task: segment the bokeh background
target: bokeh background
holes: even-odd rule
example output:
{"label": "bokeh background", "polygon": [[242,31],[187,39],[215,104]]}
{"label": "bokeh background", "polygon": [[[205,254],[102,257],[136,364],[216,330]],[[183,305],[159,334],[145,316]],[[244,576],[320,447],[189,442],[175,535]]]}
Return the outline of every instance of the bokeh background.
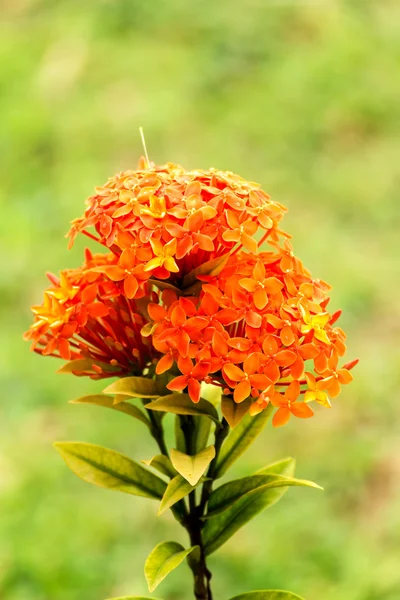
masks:
{"label": "bokeh background", "polygon": [[[45,272],[80,264],[84,239],[68,253],[64,236],[70,220],[82,212],[84,199],[114,172],[135,166],[142,151],[137,127],[144,126],[150,157],[157,162],[176,161],[189,168],[216,166],[260,182],[266,191],[290,208],[284,227],[294,235],[295,250],[315,275],[333,283],[332,308],[344,308],[341,324],[349,334],[349,358],[361,357],[354,381],[329,409],[307,422],[292,422],[282,430],[267,429],[232,475],[241,475],[288,454],[298,457],[298,475],[318,481],[327,491],[292,489],[279,504],[255,519],[211,559],[216,600],[224,600],[240,592],[260,588],[289,588],[310,600],[399,600],[400,594],[399,260],[400,6],[396,0],[177,0],[148,2],[129,0],[3,0],[0,36],[0,123],[1,281],[0,538],[0,599],[5,600],[98,600],[124,594],[147,594],[142,570],[145,557],[158,541],[182,538],[171,518],[156,519],[156,503],[94,488],[73,477],[50,445],[55,440],[75,439],[102,444],[139,458],[149,458],[156,451],[137,422],[95,408],[67,405],[68,400],[100,388],[96,383],[54,373],[61,363],[32,354],[20,337],[31,321],[29,305],[41,301]],[[164,600],[192,598],[189,570],[182,566],[153,593]]]}

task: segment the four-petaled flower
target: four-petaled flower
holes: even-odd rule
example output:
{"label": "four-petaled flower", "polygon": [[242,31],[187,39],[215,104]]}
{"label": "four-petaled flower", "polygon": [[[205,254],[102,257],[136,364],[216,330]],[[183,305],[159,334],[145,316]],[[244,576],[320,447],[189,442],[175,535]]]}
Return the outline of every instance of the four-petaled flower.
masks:
{"label": "four-petaled flower", "polygon": [[241,402],[250,396],[253,387],[257,390],[264,390],[271,384],[271,380],[265,375],[257,372],[260,366],[260,361],[259,356],[254,352],[243,361],[243,370],[233,364],[225,364],[223,368],[223,373],[227,382],[231,381],[238,382],[235,388],[233,397],[236,402]]}
{"label": "four-petaled flower", "polygon": [[167,386],[168,390],[182,392],[187,386],[188,390],[188,393],[193,402],[197,403],[200,399],[201,383],[208,375],[210,368],[210,364],[206,362],[202,362],[198,363],[194,366],[190,358],[186,358],[180,357],[178,360],[178,367],[182,374],[182,375],[174,378]]}
{"label": "four-petaled flower", "polygon": [[273,418],[273,424],[276,428],[287,423],[291,415],[301,418],[307,418],[312,417],[314,413],[306,403],[297,401],[300,395],[300,385],[298,381],[293,381],[287,388],[284,395],[276,392],[271,399],[271,403],[278,409]]}

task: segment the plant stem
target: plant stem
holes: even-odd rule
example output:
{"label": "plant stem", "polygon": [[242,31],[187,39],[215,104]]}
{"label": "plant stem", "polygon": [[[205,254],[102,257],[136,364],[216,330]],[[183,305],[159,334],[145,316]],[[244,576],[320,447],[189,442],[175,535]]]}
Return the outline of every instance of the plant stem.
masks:
{"label": "plant stem", "polygon": [[[211,581],[212,575],[206,564],[206,560],[202,534],[202,529],[204,525],[202,518],[204,516],[206,505],[212,490],[213,479],[215,472],[219,453],[224,440],[229,431],[229,426],[224,418],[220,427],[216,429],[215,438],[215,456],[209,467],[207,474],[207,478],[211,478],[203,484],[200,502],[196,506],[196,490],[192,491],[189,496],[189,513],[185,522],[185,525],[189,535],[191,545],[196,545],[200,548],[198,556],[192,555],[189,565],[192,570],[194,578],[194,592],[196,600],[212,600]],[[193,417],[182,417],[181,420],[183,433],[185,437],[186,448],[187,454],[193,454],[194,424]]]}

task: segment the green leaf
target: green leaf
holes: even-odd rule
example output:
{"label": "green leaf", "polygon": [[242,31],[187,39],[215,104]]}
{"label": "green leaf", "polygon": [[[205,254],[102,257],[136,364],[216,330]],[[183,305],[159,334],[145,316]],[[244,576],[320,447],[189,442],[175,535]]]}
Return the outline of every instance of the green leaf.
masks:
{"label": "green leaf", "polygon": [[194,487],[184,478],[179,474],[178,474],[169,482],[167,488],[161,501],[158,513],[159,516],[178,502],[195,489],[196,485],[197,485],[201,482],[201,478]]}
{"label": "green leaf", "polygon": [[98,486],[135,495],[158,499],[162,498],[166,488],[166,483],[158,477],[126,456],[112,450],[97,445],[79,442],[58,442],[53,444],[70,469],[83,480]]}
{"label": "green leaf", "polygon": [[214,406],[206,400],[200,398],[199,403],[194,403],[190,398],[188,394],[178,393],[174,393],[161,397],[154,401],[146,405],[145,409],[172,413],[181,415],[206,416],[212,419],[219,424],[218,414]]}
{"label": "green leaf", "polygon": [[141,597],[135,596],[123,596],[125,597],[121,597],[111,598],[107,600],[155,600],[157,599],[146,597],[139,596]]}
{"label": "green leaf", "polygon": [[290,592],[277,590],[261,590],[259,591],[250,592],[238,595],[230,600],[305,600],[298,595]]}
{"label": "green leaf", "polygon": [[244,417],[248,412],[252,402],[250,398],[240,403],[236,403],[231,396],[222,395],[221,400],[221,410],[223,415],[231,428],[232,430],[241,422]]}
{"label": "green leaf", "polygon": [[156,455],[149,460],[141,460],[141,462],[147,466],[154,468],[163,474],[167,476],[172,478],[176,476],[176,471],[168,457],[163,455]]}
{"label": "green leaf", "polygon": [[216,258],[210,261],[204,263],[198,267],[187,274],[183,279],[182,285],[182,289],[188,288],[195,283],[199,275],[209,275],[214,276],[219,274],[222,270],[226,264],[229,258],[229,253],[222,256]]}
{"label": "green leaf", "polygon": [[96,375],[96,371],[93,369],[93,365],[100,366],[104,371],[108,373],[112,373],[118,371],[118,367],[114,367],[108,363],[104,363],[93,359],[75,359],[65,363],[57,372],[60,373],[72,373],[82,371],[87,371]]}
{"label": "green leaf", "polygon": [[[206,554],[210,554],[216,550],[222,545],[237,531],[245,524],[263,510],[268,507],[276,503],[286,492],[289,488],[285,486],[265,489],[258,488],[245,494],[232,505],[223,512],[207,519],[203,531],[203,537]],[[285,462],[281,469],[287,469],[288,465]]]}
{"label": "green leaf", "polygon": [[178,288],[171,284],[163,280],[157,280],[151,278],[147,280],[147,283],[152,285],[157,288],[161,290],[168,289],[175,291],[178,296],[182,295],[182,291]]}
{"label": "green leaf", "polygon": [[310,487],[321,490],[324,489],[312,482],[307,480],[296,479],[291,477],[286,477],[274,474],[263,475],[257,474],[252,476],[244,477],[227,483],[214,490],[209,499],[207,517],[212,516],[227,509],[246,494],[257,490],[261,491],[273,488],[284,487],[299,486]]}
{"label": "green leaf", "polygon": [[195,453],[198,453],[205,449],[207,445],[210,433],[211,425],[211,420],[205,416],[201,416],[193,420],[193,427],[192,440],[193,446]]}
{"label": "green leaf", "polygon": [[219,406],[221,401],[222,391],[220,387],[213,384],[207,384],[202,381],[201,388],[201,397],[205,399],[211,403],[215,407]]}
{"label": "green leaf", "polygon": [[218,460],[215,473],[215,478],[221,477],[228,469],[243,453],[253,442],[265,426],[268,419],[273,409],[273,406],[268,406],[265,410],[255,416],[246,415],[237,426],[229,435],[222,447]]}
{"label": "green leaf", "polygon": [[120,402],[115,404],[113,399],[108,396],[100,394],[95,395],[87,395],[74,400],[68,401],[72,404],[87,404],[110,408],[117,411],[125,413],[139,420],[150,427],[150,423],[145,414],[137,407],[126,402]]}
{"label": "green leaf", "polygon": [[154,591],[156,588],[171,571],[178,567],[187,556],[196,549],[197,550],[199,546],[194,546],[186,550],[181,544],[174,542],[164,542],[157,545],[152,551],[146,560],[144,570],[145,576],[150,592]]}
{"label": "green leaf", "polygon": [[188,455],[174,449],[171,450],[171,461],[176,470],[193,486],[195,486],[199,480],[204,474],[208,466],[215,456],[215,446],[210,446],[201,452],[195,455]]}
{"label": "green leaf", "polygon": [[285,458],[270,464],[267,466],[257,471],[256,474],[276,474],[283,475],[289,477],[293,477],[295,470],[296,464],[296,460],[291,457]]}
{"label": "green leaf", "polygon": [[167,391],[165,387],[154,380],[144,377],[126,377],[118,379],[104,390],[104,393],[109,394],[116,394],[124,396],[142,398],[156,398],[166,393]]}

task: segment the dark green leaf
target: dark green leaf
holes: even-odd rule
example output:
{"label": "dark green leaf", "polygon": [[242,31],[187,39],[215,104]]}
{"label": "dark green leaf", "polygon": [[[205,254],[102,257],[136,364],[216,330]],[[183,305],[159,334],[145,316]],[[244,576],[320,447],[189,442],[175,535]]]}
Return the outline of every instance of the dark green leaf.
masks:
{"label": "dark green leaf", "polygon": [[199,275],[218,275],[222,270],[226,264],[229,258],[229,253],[224,255],[216,258],[201,265],[189,273],[183,278],[182,289],[188,288],[195,283]]}
{"label": "dark green leaf", "polygon": [[149,555],[145,563],[144,571],[149,590],[151,593],[157,587],[170,572],[179,566],[186,557],[197,548],[197,545],[185,550],[181,544],[174,542],[164,542],[157,545]]}
{"label": "dark green leaf", "polygon": [[201,416],[193,420],[193,434],[192,432],[193,442],[192,440],[194,451],[197,453],[201,452],[207,445],[209,437],[211,426],[211,420],[207,417]]}
{"label": "dark green leaf", "polygon": [[145,409],[172,413],[181,415],[206,416],[219,423],[218,414],[214,406],[209,402],[201,398],[198,403],[194,403],[190,398],[188,394],[174,393],[161,397],[154,401],[146,405]]}
{"label": "dark green leaf", "polygon": [[233,429],[241,422],[244,417],[248,412],[252,401],[250,398],[240,403],[237,403],[234,401],[232,396],[227,396],[223,395],[221,398],[221,410],[223,415],[231,428]]}
{"label": "dark green leaf", "polygon": [[[207,519],[203,532],[203,537],[206,554],[210,554],[222,545],[238,530],[261,511],[277,502],[284,494],[289,487],[277,487],[264,489],[260,488],[248,492],[223,512]],[[282,467],[287,470],[287,463]]]}
{"label": "dark green leaf", "polygon": [[268,406],[264,411],[253,417],[247,414],[229,435],[223,445],[218,460],[215,475],[216,478],[222,476],[227,470],[241,455],[248,448],[263,429],[274,407]]}
{"label": "dark green leaf", "polygon": [[269,474],[265,475],[258,474],[241,478],[227,483],[219,487],[211,494],[208,505],[207,518],[227,509],[246,494],[256,490],[265,490],[272,488],[298,486],[310,487],[318,489],[322,489],[320,486],[310,481],[281,476],[276,474]]}
{"label": "dark green leaf", "polygon": [[71,400],[70,403],[75,404],[87,404],[110,408],[117,411],[125,413],[139,420],[150,427],[150,423],[146,416],[138,407],[123,401],[116,404],[114,403],[113,399],[108,396],[101,394],[95,395],[87,395],[74,400]]}
{"label": "dark green leaf", "polygon": [[158,477],[126,456],[112,450],[97,445],[79,442],[58,442],[53,444],[70,469],[83,480],[98,486],[135,495],[158,499],[162,498],[166,488],[166,483]]}

